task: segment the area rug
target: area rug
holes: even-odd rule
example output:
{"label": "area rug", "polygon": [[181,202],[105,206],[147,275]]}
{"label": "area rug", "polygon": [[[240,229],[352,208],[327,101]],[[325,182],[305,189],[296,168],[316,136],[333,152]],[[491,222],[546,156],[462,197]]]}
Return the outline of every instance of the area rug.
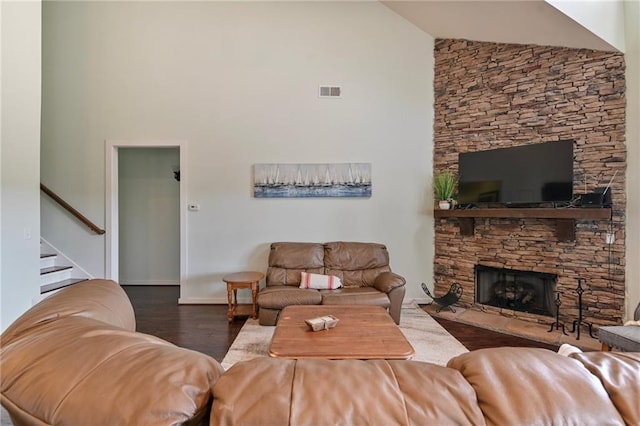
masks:
{"label": "area rug", "polygon": [[[415,303],[403,304],[401,316],[400,329],[415,350],[413,360],[429,362],[441,365],[445,365],[453,357],[469,351],[430,316]],[[237,362],[249,360],[261,356],[267,356],[269,344],[275,328],[274,326],[259,326],[258,320],[248,319],[237,336],[221,363],[225,371]]]}
{"label": "area rug", "polygon": [[0,425],[3,426],[9,426],[13,425],[8,413],[4,408],[5,407],[0,407]]}

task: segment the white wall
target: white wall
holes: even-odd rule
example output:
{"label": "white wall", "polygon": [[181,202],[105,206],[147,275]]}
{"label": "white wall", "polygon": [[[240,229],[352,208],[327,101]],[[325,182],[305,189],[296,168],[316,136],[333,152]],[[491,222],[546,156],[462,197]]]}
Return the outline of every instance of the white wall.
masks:
{"label": "white wall", "polygon": [[[418,283],[432,279],[433,229],[430,177],[432,165],[433,39],[378,2],[137,2],[45,2],[43,34],[43,115],[42,180],[98,224],[104,223],[104,140],[109,139],[181,139],[190,143],[183,186],[190,202],[201,204],[200,212],[187,212],[188,246],[187,278],[181,290],[181,302],[227,302],[221,276],[237,270],[266,268],[269,242],[286,240],[305,241],[351,240],[384,242],[390,250],[392,268],[408,278],[408,298],[423,296]],[[268,162],[371,162],[373,169],[373,196],[369,199],[253,199],[251,190],[252,164]],[[47,204],[43,205],[43,234],[95,276],[104,276],[104,239],[92,235]],[[343,99],[317,99],[319,84],[337,84],[343,86]]]}
{"label": "white wall", "polygon": [[640,265],[638,261],[640,257],[640,166],[640,123],[638,119],[640,115],[640,2],[633,0],[625,1],[625,8],[626,50],[625,54],[626,68],[627,100],[627,118],[626,122],[627,130],[626,140],[627,144],[627,213],[626,257],[627,307],[627,319],[632,319],[633,311],[640,301]]}
{"label": "white wall", "polygon": [[31,306],[31,300],[39,294],[39,236],[40,230],[39,215],[39,175],[41,71],[41,5],[39,1],[17,2],[1,1],[0,6],[1,38],[1,71],[0,86],[1,98],[0,193],[0,284],[1,302],[0,329],[4,331],[9,324]]}
{"label": "white wall", "polygon": [[143,285],[176,285],[180,283],[180,183],[174,179],[173,168],[179,169],[180,160],[178,148],[118,148],[119,184],[119,280],[120,284]]}
{"label": "white wall", "polygon": [[625,10],[624,1],[620,0],[545,0],[550,4],[601,38],[621,52],[625,52]]}

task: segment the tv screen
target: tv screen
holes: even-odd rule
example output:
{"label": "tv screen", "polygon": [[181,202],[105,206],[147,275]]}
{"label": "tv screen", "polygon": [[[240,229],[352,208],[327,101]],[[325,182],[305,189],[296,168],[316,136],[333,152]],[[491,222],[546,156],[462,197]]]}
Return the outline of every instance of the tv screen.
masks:
{"label": "tv screen", "polygon": [[465,153],[459,153],[459,169],[458,202],[464,204],[500,203],[505,204],[539,204],[571,201],[573,197],[573,140],[563,140],[522,146]]}

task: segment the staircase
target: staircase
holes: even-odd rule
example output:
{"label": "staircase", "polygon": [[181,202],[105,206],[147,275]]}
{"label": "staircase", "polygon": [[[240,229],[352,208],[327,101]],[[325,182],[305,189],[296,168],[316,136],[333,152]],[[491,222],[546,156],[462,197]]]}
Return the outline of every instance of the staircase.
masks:
{"label": "staircase", "polygon": [[57,250],[45,241],[41,239],[40,250],[40,273],[41,279],[40,290],[40,294],[48,293],[86,280],[90,278],[88,274],[80,268],[76,266]]}
{"label": "staircase", "polygon": [[[40,273],[41,279],[40,292],[40,296],[33,299],[41,299],[62,288],[93,278],[92,276],[78,265],[72,261],[44,239],[40,237]],[[40,190],[50,197],[64,209],[99,236],[105,234],[105,230],[101,229],[69,204],[49,188],[40,183]]]}

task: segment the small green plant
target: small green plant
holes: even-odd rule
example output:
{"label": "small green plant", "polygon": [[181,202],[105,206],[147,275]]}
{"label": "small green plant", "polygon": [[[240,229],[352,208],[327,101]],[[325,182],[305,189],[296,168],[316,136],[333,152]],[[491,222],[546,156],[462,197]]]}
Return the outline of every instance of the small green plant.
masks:
{"label": "small green plant", "polygon": [[455,186],[456,181],[455,176],[452,172],[448,171],[443,171],[445,172],[440,172],[434,175],[433,182],[434,191],[439,200],[451,200],[454,194]]}

